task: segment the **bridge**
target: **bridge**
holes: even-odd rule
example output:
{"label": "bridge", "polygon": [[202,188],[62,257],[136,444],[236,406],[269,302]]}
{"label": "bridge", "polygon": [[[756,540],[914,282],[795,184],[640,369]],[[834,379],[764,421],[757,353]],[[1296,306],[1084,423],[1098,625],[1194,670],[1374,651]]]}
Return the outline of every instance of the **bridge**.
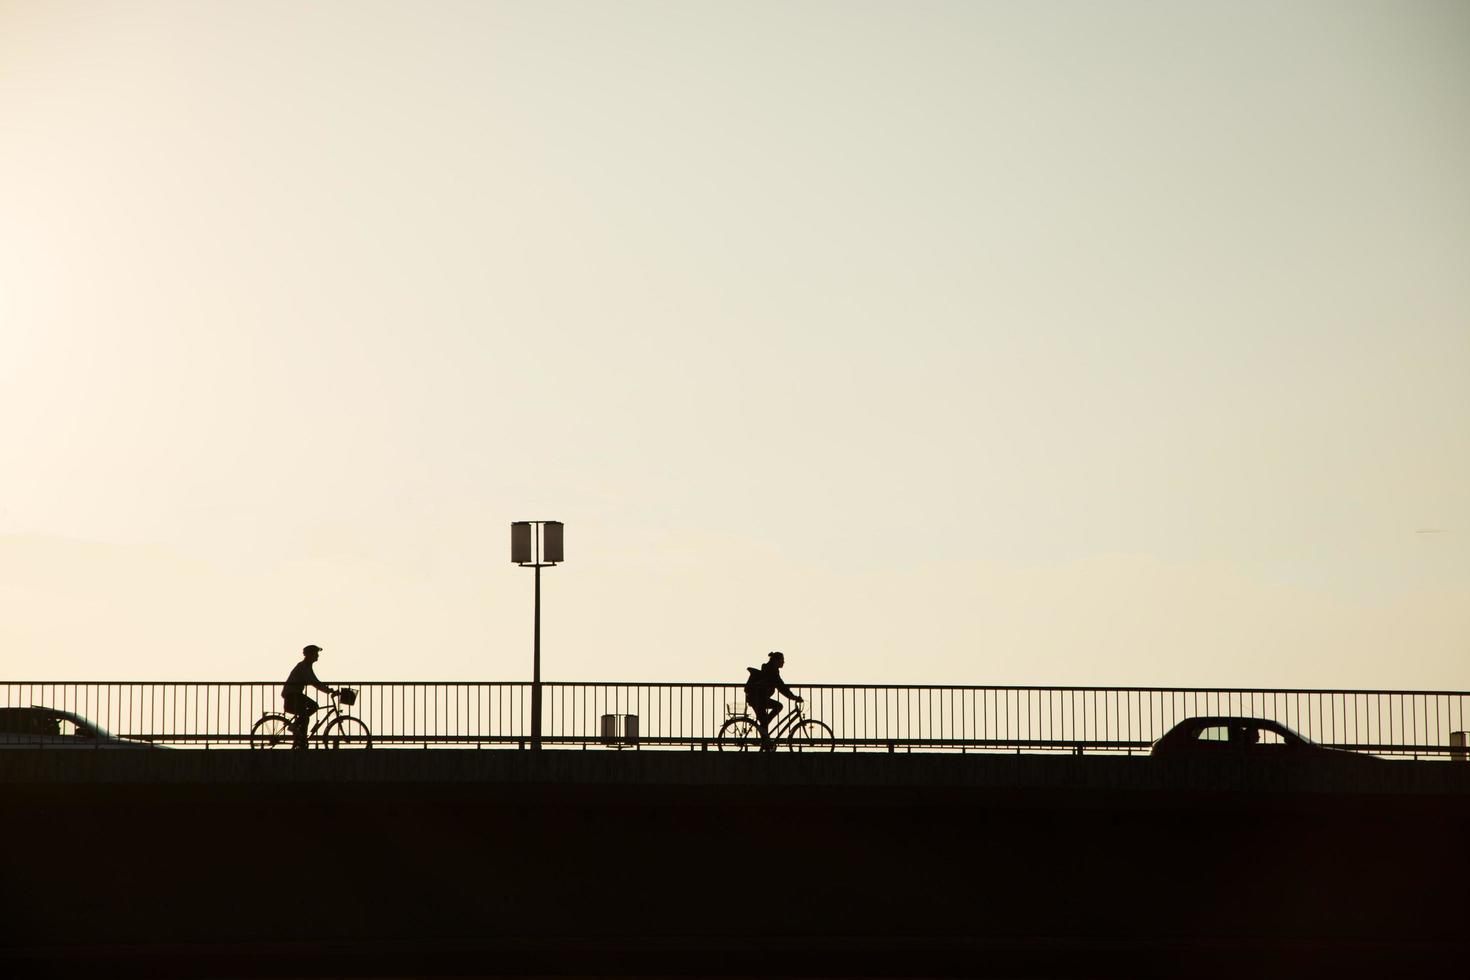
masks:
{"label": "bridge", "polygon": [[[19,683],[3,686],[3,705],[54,706],[175,751],[0,750],[0,839],[8,843],[0,901],[0,974],[20,976],[461,976],[468,975],[1149,977],[1269,975],[1438,976],[1470,955],[1459,906],[1470,872],[1470,767],[1453,756],[1467,695],[1454,692],[1250,691],[1070,688],[808,686],[798,690],[835,731],[833,751],[729,755],[713,743],[739,687],[713,684],[545,684],[546,750],[527,752],[530,684],[361,684],[357,710],[375,731],[373,752],[265,752],[246,749],[250,724],[279,703],[277,684]],[[1147,744],[1180,718],[1203,713],[1273,716],[1316,739],[1393,759],[1201,763],[1148,757]],[[603,738],[602,716],[639,715],[638,740]]]}
{"label": "bridge", "polygon": [[[1324,745],[1386,756],[1442,758],[1459,753],[1453,736],[1470,728],[1470,691],[819,684],[793,687],[804,698],[807,714],[831,727],[830,748],[845,751],[1140,753],[1181,719],[1203,715],[1243,715],[1277,721]],[[264,713],[281,710],[280,682],[13,681],[0,683],[0,708],[38,705],[72,712],[119,736],[177,748],[217,748],[249,745],[251,728]],[[542,684],[543,744],[556,747],[708,750],[718,748],[718,735],[727,718],[744,710],[742,688],[732,683],[548,682]],[[531,733],[533,686],[530,682],[359,682],[341,682],[359,693],[351,712],[370,727],[373,747],[527,747]]]}

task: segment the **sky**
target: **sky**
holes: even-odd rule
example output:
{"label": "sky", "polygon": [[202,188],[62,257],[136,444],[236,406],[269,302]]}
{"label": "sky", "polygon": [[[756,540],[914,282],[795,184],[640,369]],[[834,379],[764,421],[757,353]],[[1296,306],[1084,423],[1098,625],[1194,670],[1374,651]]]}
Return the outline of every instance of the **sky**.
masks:
{"label": "sky", "polygon": [[1420,688],[1470,690],[1470,4],[1447,2],[537,2],[0,2],[0,679],[262,680],[285,676],[306,642],[323,646],[325,680],[514,680],[530,675],[532,574],[508,561],[512,520],[564,520],[567,562],[543,573],[543,675],[550,680],[738,681],[773,648],[786,651],[788,682]]}

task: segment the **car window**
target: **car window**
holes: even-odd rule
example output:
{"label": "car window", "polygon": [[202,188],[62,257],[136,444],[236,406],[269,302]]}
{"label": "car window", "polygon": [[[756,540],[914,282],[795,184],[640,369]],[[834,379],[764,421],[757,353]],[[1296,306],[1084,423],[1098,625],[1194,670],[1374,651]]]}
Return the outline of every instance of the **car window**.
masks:
{"label": "car window", "polygon": [[95,739],[95,732],[87,726],[79,724],[68,718],[57,718],[58,729],[55,733],[64,737],[82,739]]}
{"label": "car window", "polygon": [[1196,736],[1198,740],[1210,742],[1225,742],[1229,740],[1229,730],[1226,726],[1215,725],[1202,728]]}
{"label": "car window", "polygon": [[1278,748],[1285,747],[1287,743],[1282,736],[1278,732],[1265,728],[1259,728],[1257,730],[1259,738],[1256,744],[1263,747],[1274,747]]}

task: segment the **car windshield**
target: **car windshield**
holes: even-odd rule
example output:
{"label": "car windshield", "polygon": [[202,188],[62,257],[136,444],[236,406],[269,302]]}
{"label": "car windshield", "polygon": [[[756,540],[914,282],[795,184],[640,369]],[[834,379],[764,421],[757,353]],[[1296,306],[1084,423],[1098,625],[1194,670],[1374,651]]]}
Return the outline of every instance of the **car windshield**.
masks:
{"label": "car windshield", "polygon": [[103,740],[110,740],[114,737],[103,728],[79,716],[70,713],[56,712],[55,717],[59,725],[59,734],[82,739]]}

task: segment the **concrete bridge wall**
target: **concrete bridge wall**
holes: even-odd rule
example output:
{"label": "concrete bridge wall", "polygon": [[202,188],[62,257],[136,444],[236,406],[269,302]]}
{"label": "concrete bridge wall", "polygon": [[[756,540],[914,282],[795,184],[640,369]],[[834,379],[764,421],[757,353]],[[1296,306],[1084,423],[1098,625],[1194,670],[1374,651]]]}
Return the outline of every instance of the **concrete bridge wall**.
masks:
{"label": "concrete bridge wall", "polygon": [[138,975],[506,973],[1009,975],[1230,975],[1239,964],[1401,975],[1470,953],[1460,907],[1470,869],[1470,765],[1455,763],[1259,767],[1180,765],[1140,758],[896,755],[756,756],[655,752],[388,751],[331,753],[22,751],[0,757],[0,836],[7,848],[0,966],[70,975],[82,967]]}

